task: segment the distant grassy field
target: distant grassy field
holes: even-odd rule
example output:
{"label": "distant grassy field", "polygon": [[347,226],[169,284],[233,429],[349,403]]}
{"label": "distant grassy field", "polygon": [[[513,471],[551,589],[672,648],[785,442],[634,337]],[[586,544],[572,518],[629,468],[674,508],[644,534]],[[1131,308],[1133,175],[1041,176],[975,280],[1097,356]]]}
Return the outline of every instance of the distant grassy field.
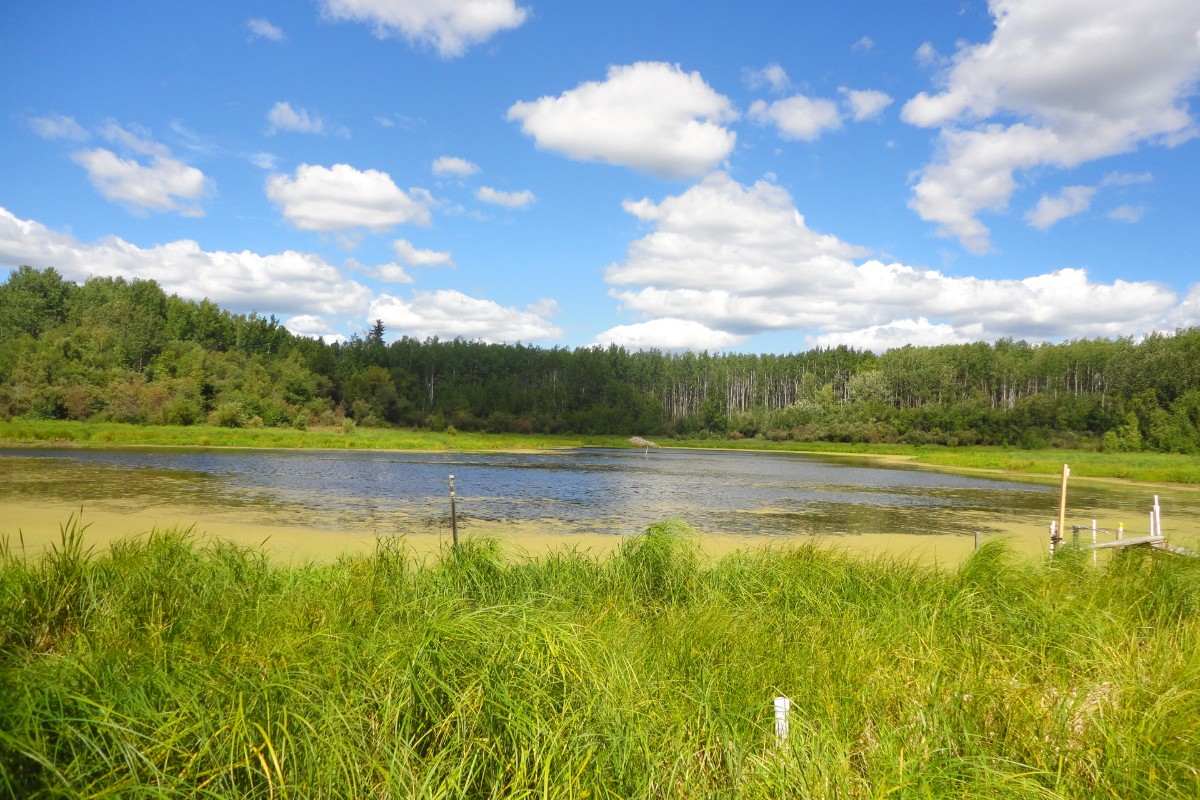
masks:
{"label": "distant grassy field", "polygon": [[[988,545],[957,571],[935,570],[893,560],[852,558],[812,547],[738,554],[706,565],[685,527],[664,523],[603,559],[565,551],[532,561],[507,561],[485,540],[421,566],[385,540],[374,553],[323,566],[279,566],[257,552],[160,533],[89,556],[69,530],[58,550],[33,563],[0,553],[0,797],[72,797],[803,798],[1196,798],[1200,791],[1200,560],[1127,552],[1099,569],[1074,550],[1049,563],[1009,559],[999,545]],[[783,747],[772,739],[772,698],[792,698],[791,736]]]}
{"label": "distant grassy field", "polygon": [[[437,451],[538,450],[587,446],[630,447],[627,437],[529,434],[451,433],[401,429],[359,428],[348,434],[336,429],[299,430],[276,428],[237,429],[206,426],[159,426],[43,420],[0,421],[0,445],[25,446],[69,445],[86,447],[163,446],[424,450]],[[1027,450],[980,446],[956,447],[816,442],[774,442],[758,439],[729,440],[716,438],[660,439],[663,447],[708,448],[880,456],[953,469],[983,469],[1017,473],[1058,475],[1064,462],[1071,465],[1073,476],[1200,485],[1200,457],[1165,453],[1111,453],[1077,450]]]}
{"label": "distant grassy field", "polygon": [[229,428],[209,426],[162,426],[50,420],[0,420],[0,443],[15,445],[65,445],[89,447],[140,446],[287,448],[448,451],[453,450],[536,450],[590,445],[627,446],[626,437],[599,437],[529,434],[452,433],[388,428],[358,428],[351,432],[330,428],[303,430],[280,428]]}

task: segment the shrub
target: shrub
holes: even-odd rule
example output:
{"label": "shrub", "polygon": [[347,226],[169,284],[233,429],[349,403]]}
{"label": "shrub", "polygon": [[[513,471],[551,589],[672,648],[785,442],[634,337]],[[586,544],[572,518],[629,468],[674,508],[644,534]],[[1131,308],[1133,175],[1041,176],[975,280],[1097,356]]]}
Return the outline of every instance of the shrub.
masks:
{"label": "shrub", "polygon": [[222,427],[235,428],[243,427],[246,421],[244,409],[240,402],[221,402],[209,415],[208,421],[210,425]]}

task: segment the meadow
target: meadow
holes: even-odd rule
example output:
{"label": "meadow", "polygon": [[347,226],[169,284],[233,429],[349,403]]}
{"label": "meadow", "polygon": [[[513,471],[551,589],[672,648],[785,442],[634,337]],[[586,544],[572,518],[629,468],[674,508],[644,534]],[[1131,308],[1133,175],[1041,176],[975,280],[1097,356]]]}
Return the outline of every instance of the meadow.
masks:
{"label": "meadow", "polygon": [[[69,523],[53,551],[26,561],[8,541],[0,560],[0,795],[20,797],[749,797],[873,798],[882,797],[1196,797],[1200,790],[1200,562],[1151,552],[1125,552],[1098,567],[1072,549],[1051,562],[1012,558],[999,543],[989,544],[956,570],[936,570],[893,558],[863,559],[809,546],[700,558],[693,533],[679,523],[660,523],[605,557],[565,549],[533,559],[508,559],[494,542],[480,539],[421,563],[397,540],[380,540],[374,552],[323,565],[278,565],[258,551],[167,532],[128,540],[98,554],[86,551],[79,526]],[[781,747],[772,733],[772,699],[780,694],[792,698],[791,736]]]}
{"label": "meadow", "polygon": [[[307,430],[284,428],[229,428],[214,426],[141,425],[124,423],[13,419],[0,421],[0,446],[32,447],[45,446],[95,447],[158,446],[453,451],[539,450],[589,446],[630,448],[628,437],[613,435],[567,435],[432,431],[396,428],[318,428]],[[1107,452],[1071,449],[1025,449],[989,446],[957,446],[782,441],[705,437],[659,439],[663,447],[711,448],[875,457],[917,465],[962,470],[986,470],[1025,475],[1057,475],[1065,461],[1070,463],[1074,477],[1110,478],[1159,483],[1200,484],[1200,458],[1187,454],[1148,452]]]}

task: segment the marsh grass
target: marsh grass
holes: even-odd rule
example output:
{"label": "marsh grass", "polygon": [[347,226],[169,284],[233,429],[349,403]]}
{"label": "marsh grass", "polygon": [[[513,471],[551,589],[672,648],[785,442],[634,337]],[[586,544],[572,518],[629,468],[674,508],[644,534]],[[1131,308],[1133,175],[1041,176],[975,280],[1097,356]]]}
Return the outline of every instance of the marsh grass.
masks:
{"label": "marsh grass", "polygon": [[[532,560],[508,560],[494,541],[473,541],[422,564],[397,540],[381,540],[375,554],[321,566],[280,567],[257,551],[165,531],[89,553],[74,519],[56,549],[28,562],[6,548],[0,569],[0,796],[31,797],[864,797],[1195,797],[1200,789],[1200,572],[1199,561],[1130,551],[1098,569],[1071,549],[1051,564],[1030,564],[989,543],[957,571],[939,571],[892,559],[862,560],[811,547],[748,552],[707,563],[698,557],[693,535],[682,523],[661,523],[603,559],[567,549]],[[793,699],[792,737],[782,749],[772,741],[771,700],[782,693]]]}

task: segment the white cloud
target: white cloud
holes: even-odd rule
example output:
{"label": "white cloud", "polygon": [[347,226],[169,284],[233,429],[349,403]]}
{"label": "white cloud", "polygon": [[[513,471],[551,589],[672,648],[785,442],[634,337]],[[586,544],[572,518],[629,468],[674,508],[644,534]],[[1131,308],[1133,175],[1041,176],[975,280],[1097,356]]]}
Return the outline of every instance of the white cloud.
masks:
{"label": "white cloud", "polygon": [[35,133],[42,138],[51,140],[62,139],[77,141],[85,141],[90,135],[72,116],[60,114],[50,114],[45,116],[31,117],[28,121],[30,126]]}
{"label": "white cloud", "polygon": [[748,88],[755,90],[765,88],[775,93],[781,93],[787,90],[791,84],[790,78],[784,68],[777,63],[770,63],[760,69],[743,69],[743,78]]}
{"label": "white cloud", "polygon": [[306,337],[323,339],[326,343],[342,342],[348,338],[342,334],[334,332],[331,325],[324,318],[314,315],[296,315],[286,320],[283,325],[294,335]]}
{"label": "white cloud", "polygon": [[497,33],[519,27],[528,18],[528,12],[513,0],[320,0],[323,14],[331,19],[353,21],[371,24],[375,35],[380,38],[399,35],[413,43],[432,46],[445,58],[460,56],[471,46],[486,41]]}
{"label": "white cloud", "polygon": [[301,164],[292,176],[276,174],[269,177],[266,186],[267,195],[280,209],[286,219],[295,227],[306,230],[327,231],[361,228],[379,231],[404,223],[428,225],[432,219],[429,208],[433,201],[426,189],[412,188],[407,193],[398,187],[387,173],[373,169],[359,170],[347,164],[336,164],[330,167]]}
{"label": "white cloud", "polygon": [[532,341],[559,338],[563,332],[548,319],[556,310],[555,302],[543,300],[522,309],[502,306],[491,300],[472,297],[455,290],[417,291],[407,300],[387,294],[382,295],[370,304],[368,319],[382,319],[392,336],[459,338],[496,342]]}
{"label": "white cloud", "polygon": [[994,279],[950,275],[934,270],[866,258],[866,250],[810,229],[785,190],[766,180],[747,186],[717,172],[682,193],[656,202],[646,199],[625,202],[625,210],[653,227],[647,234],[631,243],[624,259],[606,268],[605,277],[621,306],[646,318],[685,320],[735,336],[771,330],[795,330],[821,341],[820,337],[858,337],[858,341],[898,341],[909,333],[916,342],[991,339],[1008,336],[1040,340],[1072,337],[1129,335],[1172,327],[1183,318],[1179,298],[1170,288],[1148,281],[1093,282],[1082,268],[1066,268],[1018,279]]}
{"label": "white cloud", "polygon": [[326,123],[322,117],[303,108],[294,108],[289,102],[279,101],[274,104],[267,114],[267,120],[269,124],[268,133],[272,135],[281,131],[322,135],[327,132]]}
{"label": "white cloud", "polygon": [[917,49],[914,54],[914,58],[920,66],[931,66],[942,63],[944,59],[930,41],[924,41]]}
{"label": "white cloud", "polygon": [[167,147],[139,133],[134,133],[110,120],[101,129],[101,136],[135,154],[150,157],[147,164],[132,158],[124,158],[105,148],[77,151],[71,159],[85,169],[92,186],[105,197],[134,211],[177,211],[185,216],[196,217],[205,216],[198,203],[211,189],[211,183],[200,170],[174,158]]}
{"label": "white cloud", "polygon": [[1077,185],[1063,188],[1057,196],[1043,195],[1034,208],[1027,213],[1026,220],[1031,226],[1041,230],[1047,230],[1061,220],[1082,213],[1088,209],[1097,190],[1094,186]]}
{"label": "white cloud", "polygon": [[840,87],[838,92],[842,93],[850,110],[851,115],[856,122],[864,121],[876,118],[894,101],[890,95],[878,90],[856,90],[845,87]]}
{"label": "white cloud", "polygon": [[874,48],[875,44],[874,40],[869,36],[864,35],[850,46],[853,51],[864,52],[872,50]]}
{"label": "white cloud", "polygon": [[394,240],[393,247],[398,258],[410,265],[416,267],[449,267],[454,265],[451,252],[417,248],[405,239]]}
{"label": "white cloud", "polygon": [[1124,0],[1064,0],[1052,4],[1036,0],[990,0],[996,28],[989,42],[961,47],[939,80],[941,92],[917,94],[903,106],[902,117],[913,125],[939,128],[939,155],[921,171],[909,205],[924,219],[937,224],[940,234],[956,237],[970,250],[983,253],[990,248],[989,231],[979,219],[980,213],[1004,210],[1016,186],[1015,173],[1041,166],[1065,168],[1132,150],[1142,143],[1174,145],[1196,134],[1186,103],[1200,76],[1200,50],[1195,35],[1200,26],[1200,5],[1193,0],[1144,0],[1133,15]]}
{"label": "white cloud", "polygon": [[658,349],[676,351],[688,350],[703,351],[715,351],[725,349],[739,343],[744,337],[713,329],[695,321],[673,318],[660,318],[644,322],[612,327],[597,335],[595,343],[602,346],[616,345],[635,350]]}
{"label": "white cloud", "polygon": [[498,190],[488,186],[481,186],[476,193],[477,199],[490,204],[516,209],[525,207],[535,202],[536,198],[532,191],[525,190],[510,192]]}
{"label": "white cloud", "polygon": [[292,251],[263,255],[250,251],[206,251],[193,240],[179,240],[144,248],[112,235],[93,243],[84,243],[67,234],[56,232],[33,220],[21,219],[0,207],[0,264],[54,267],[71,280],[81,281],[93,276],[113,276],[156,280],[166,291],[192,299],[208,298],[221,305],[244,311],[255,310],[266,313],[331,315],[347,313],[359,315],[368,305],[370,294],[366,287],[343,277],[339,271],[316,255]]}
{"label": "white cloud", "polygon": [[831,100],[820,98],[810,98],[803,95],[795,95],[769,104],[762,100],[754,101],[749,110],[749,117],[760,124],[774,124],[783,138],[795,140],[812,141],[818,138],[826,131],[841,128],[842,122],[836,103]]}
{"label": "white cloud", "polygon": [[1136,206],[1127,204],[1123,204],[1114,208],[1107,214],[1108,218],[1112,220],[1129,224],[1133,224],[1138,222],[1144,217],[1146,209],[1141,206]]}
{"label": "white cloud", "polygon": [[264,39],[275,42],[279,42],[285,39],[285,34],[280,28],[263,18],[251,18],[246,21],[246,27],[250,34],[251,40],[258,39]]}
{"label": "white cloud", "polygon": [[480,168],[471,161],[456,156],[440,156],[432,162],[432,170],[435,175],[444,176],[468,177],[479,172]]}
{"label": "white cloud", "polygon": [[695,176],[707,172],[731,153],[737,136],[721,124],[736,119],[737,113],[729,100],[704,82],[699,72],[684,72],[679,66],[660,62],[640,62],[629,65],[610,67],[605,81],[584,83],[560,95],[515,103],[508,111],[508,120],[520,122],[524,132],[533,138],[539,148],[555,151],[577,160],[606,162],[672,178]]}
{"label": "white cloud", "polygon": [[944,323],[930,323],[925,317],[914,319],[899,319],[885,325],[874,325],[857,330],[818,335],[811,340],[813,345],[827,348],[841,346],[880,352],[909,345],[918,346],[935,346],[966,343],[981,340],[983,332],[981,325],[965,325],[958,328]]}
{"label": "white cloud", "polygon": [[264,170],[273,171],[277,168],[279,159],[276,155],[269,152],[257,152],[249,155],[248,159],[252,165]]}
{"label": "white cloud", "polygon": [[1153,181],[1153,175],[1148,172],[1143,172],[1135,173],[1114,171],[1106,174],[1101,182],[1103,186],[1113,186],[1124,187],[1145,184],[1149,183]]}

